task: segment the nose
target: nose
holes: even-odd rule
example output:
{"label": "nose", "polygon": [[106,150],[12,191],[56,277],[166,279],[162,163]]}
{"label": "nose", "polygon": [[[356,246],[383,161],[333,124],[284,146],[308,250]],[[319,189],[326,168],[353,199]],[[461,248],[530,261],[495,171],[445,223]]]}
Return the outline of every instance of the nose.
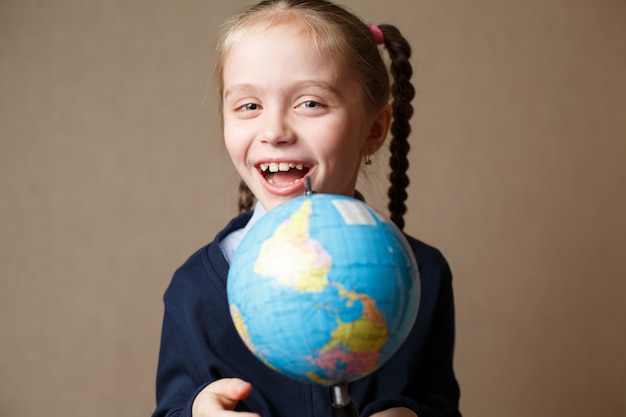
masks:
{"label": "nose", "polygon": [[263,114],[263,120],[262,129],[260,133],[260,142],[276,146],[284,145],[293,143],[296,139],[296,135],[290,125],[288,114],[278,109],[266,109]]}

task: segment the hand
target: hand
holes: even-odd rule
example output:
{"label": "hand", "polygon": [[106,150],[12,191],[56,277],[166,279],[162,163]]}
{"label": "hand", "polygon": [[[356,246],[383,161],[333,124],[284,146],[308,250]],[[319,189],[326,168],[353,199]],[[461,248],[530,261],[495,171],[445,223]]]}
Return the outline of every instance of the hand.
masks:
{"label": "hand", "polygon": [[194,400],[192,407],[192,417],[225,417],[229,416],[246,417],[261,417],[257,414],[244,412],[236,412],[232,411],[240,400],[245,399],[250,393],[252,389],[252,384],[236,378],[225,378],[216,381],[210,384],[199,393]]}
{"label": "hand", "polygon": [[371,417],[417,417],[417,415],[411,410],[407,408],[401,407],[394,408],[390,408],[390,409],[373,414]]}

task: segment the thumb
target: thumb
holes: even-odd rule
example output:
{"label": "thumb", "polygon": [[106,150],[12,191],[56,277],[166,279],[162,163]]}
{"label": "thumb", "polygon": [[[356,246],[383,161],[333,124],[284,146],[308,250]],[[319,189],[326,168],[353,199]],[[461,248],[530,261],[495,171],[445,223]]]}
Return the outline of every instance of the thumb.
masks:
{"label": "thumb", "polygon": [[224,398],[228,398],[235,401],[234,407],[237,401],[242,400],[248,397],[252,390],[252,385],[246,381],[236,378],[225,378],[220,380],[223,387],[220,386],[221,392],[216,392],[216,394],[220,395]]}
{"label": "thumb", "polygon": [[212,415],[216,412],[222,410],[233,410],[239,401],[244,399],[251,393],[252,385],[247,382],[237,378],[225,378],[213,382],[200,392],[193,402],[193,410],[192,414],[199,417]]}

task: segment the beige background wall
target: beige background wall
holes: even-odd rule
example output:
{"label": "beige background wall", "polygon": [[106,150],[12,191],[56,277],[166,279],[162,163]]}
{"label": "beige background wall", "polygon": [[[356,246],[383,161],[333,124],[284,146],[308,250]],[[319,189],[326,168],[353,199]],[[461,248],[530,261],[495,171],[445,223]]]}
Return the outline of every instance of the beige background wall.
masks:
{"label": "beige background wall", "polygon": [[[390,21],[402,28],[414,46],[417,89],[408,231],[441,248],[454,268],[458,318],[457,371],[462,387],[462,411],[469,417],[564,416],[626,416],[626,101],[626,3],[622,0],[485,0],[477,1],[353,0],[344,1],[368,21]],[[234,212],[236,178],[220,142],[219,119],[208,76],[217,24],[248,1],[0,0],[0,416],[131,417],[151,414],[162,306],[160,299],[174,269],[217,231]],[[384,182],[372,177],[369,184],[370,201],[378,205]]]}

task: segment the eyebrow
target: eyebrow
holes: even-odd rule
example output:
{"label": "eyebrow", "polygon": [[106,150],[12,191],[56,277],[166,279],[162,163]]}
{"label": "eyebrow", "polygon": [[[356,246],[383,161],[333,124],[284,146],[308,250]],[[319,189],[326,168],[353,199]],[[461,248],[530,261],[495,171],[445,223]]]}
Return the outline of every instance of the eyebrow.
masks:
{"label": "eyebrow", "polygon": [[225,99],[229,96],[238,91],[254,91],[254,86],[253,88],[252,84],[243,83],[241,84],[237,84],[231,87],[230,87],[224,91],[223,98]]}
{"label": "eyebrow", "polygon": [[[328,91],[335,95],[339,96],[340,95],[338,91],[335,86],[331,84],[324,81],[316,80],[303,80],[295,83],[289,87],[296,90],[310,87],[314,87],[323,89]],[[241,91],[248,92],[252,92],[256,90],[253,84],[246,83],[242,83],[240,84],[236,84],[226,89],[224,92],[223,98],[226,99],[231,95],[236,92]]]}

